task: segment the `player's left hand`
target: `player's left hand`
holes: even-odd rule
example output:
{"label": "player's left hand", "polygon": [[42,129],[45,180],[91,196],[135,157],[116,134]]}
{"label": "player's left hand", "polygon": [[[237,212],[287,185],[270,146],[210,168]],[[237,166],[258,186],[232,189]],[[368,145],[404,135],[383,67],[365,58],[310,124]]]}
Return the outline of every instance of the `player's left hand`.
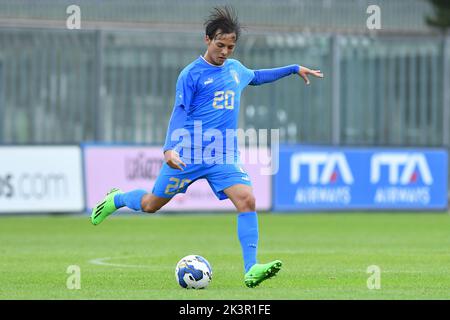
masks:
{"label": "player's left hand", "polygon": [[300,69],[298,74],[303,78],[307,86],[308,85],[310,84],[310,79],[309,81],[308,75],[312,75],[319,78],[323,78],[323,72],[322,74],[320,70],[312,70],[306,67],[302,66],[300,66]]}
{"label": "player's left hand", "polygon": [[182,166],[186,167],[186,165],[180,158],[178,152],[177,152],[174,150],[166,150],[164,153],[164,157],[166,162],[171,168],[178,169],[182,171],[184,171],[183,170]]}

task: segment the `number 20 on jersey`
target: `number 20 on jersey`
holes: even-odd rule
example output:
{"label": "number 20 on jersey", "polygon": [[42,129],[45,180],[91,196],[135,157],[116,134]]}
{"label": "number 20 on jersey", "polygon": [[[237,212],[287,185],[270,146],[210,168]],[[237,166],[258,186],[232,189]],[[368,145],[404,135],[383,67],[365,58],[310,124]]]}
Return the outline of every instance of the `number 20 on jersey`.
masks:
{"label": "number 20 on jersey", "polygon": [[228,91],[216,91],[214,94],[213,107],[217,109],[234,109],[234,100],[235,92],[231,90],[226,90]]}

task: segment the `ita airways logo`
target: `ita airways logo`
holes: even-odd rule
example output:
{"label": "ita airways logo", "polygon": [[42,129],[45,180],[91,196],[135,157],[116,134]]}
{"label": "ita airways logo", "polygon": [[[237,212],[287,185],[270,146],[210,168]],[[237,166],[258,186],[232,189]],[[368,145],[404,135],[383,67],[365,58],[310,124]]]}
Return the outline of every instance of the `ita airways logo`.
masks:
{"label": "ita airways logo", "polygon": [[307,205],[345,205],[351,202],[351,194],[350,185],[354,184],[354,179],[346,158],[345,154],[341,152],[302,152],[293,154],[291,158],[291,169],[290,182],[293,184],[301,183],[296,189],[294,201],[298,204]]}
{"label": "ita airways logo", "polygon": [[299,182],[301,178],[302,167],[307,167],[308,179],[309,183],[313,185],[319,184],[326,185],[336,183],[339,178],[347,185],[353,184],[354,180],[353,176],[345,156],[343,153],[337,152],[303,152],[294,154],[291,158],[291,174],[290,179],[292,184]]}
{"label": "ita airways logo", "polygon": [[370,178],[371,184],[376,186],[374,196],[374,202],[378,204],[387,205],[403,205],[407,206],[412,205],[428,205],[431,200],[431,192],[430,188],[433,183],[433,178],[428,163],[424,154],[416,152],[412,153],[402,152],[395,153],[391,152],[382,152],[373,154],[371,159]]}
{"label": "ita airways logo", "polygon": [[377,153],[372,156],[371,163],[371,171],[370,180],[372,184],[376,184],[380,181],[383,169],[387,171],[389,185],[400,185],[405,186],[414,184],[420,181],[422,181],[424,185],[433,185],[433,178],[428,164],[424,154],[420,153]]}

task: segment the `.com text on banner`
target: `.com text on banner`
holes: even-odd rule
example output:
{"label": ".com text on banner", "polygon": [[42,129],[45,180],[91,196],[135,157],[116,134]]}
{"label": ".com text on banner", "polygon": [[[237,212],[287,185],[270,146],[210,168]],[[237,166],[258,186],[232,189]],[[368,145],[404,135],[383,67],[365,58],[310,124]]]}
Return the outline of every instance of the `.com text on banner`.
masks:
{"label": ".com text on banner", "polygon": [[81,150],[79,146],[1,146],[0,151],[0,213],[12,213],[21,212],[25,213],[36,212],[46,213],[51,212],[76,212],[84,210],[84,197]]}

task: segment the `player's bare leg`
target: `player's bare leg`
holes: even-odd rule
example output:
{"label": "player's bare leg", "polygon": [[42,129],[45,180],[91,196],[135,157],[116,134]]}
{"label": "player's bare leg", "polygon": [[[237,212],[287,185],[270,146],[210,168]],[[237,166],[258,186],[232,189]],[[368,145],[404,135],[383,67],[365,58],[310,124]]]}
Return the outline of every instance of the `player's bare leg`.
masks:
{"label": "player's bare leg", "polygon": [[167,198],[159,197],[150,193],[143,196],[141,202],[141,206],[143,211],[147,213],[154,213],[160,209],[172,199],[173,198]]}
{"label": "player's bare leg", "polygon": [[279,259],[265,264],[260,264],[256,263],[256,253],[258,237],[258,231],[255,200],[253,193],[252,187],[242,184],[237,184],[224,190],[224,192],[231,200],[240,214],[238,217],[238,232],[239,238],[243,252],[245,268],[246,270],[244,280],[246,287],[255,287],[265,280],[266,280],[276,275],[282,266],[282,262]]}
{"label": "player's bare leg", "polygon": [[224,192],[229,198],[232,202],[236,208],[238,212],[252,212],[256,210],[256,203],[252,187],[247,185],[241,184],[237,184],[225,189]]}

